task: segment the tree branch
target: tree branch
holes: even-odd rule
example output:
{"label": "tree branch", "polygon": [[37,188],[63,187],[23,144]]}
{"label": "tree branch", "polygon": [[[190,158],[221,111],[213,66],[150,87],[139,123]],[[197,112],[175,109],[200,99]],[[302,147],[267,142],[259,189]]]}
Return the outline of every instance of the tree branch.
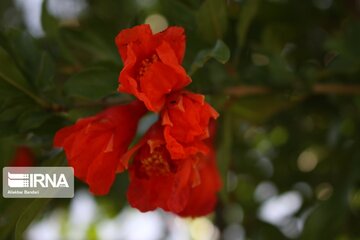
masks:
{"label": "tree branch", "polygon": [[[315,95],[319,94],[340,95],[360,95],[360,84],[336,84],[330,83],[328,84],[315,84],[312,88],[310,92]],[[261,95],[274,92],[274,90],[270,88],[259,86],[252,86],[242,85],[240,86],[233,87],[226,89],[225,93],[233,96],[238,97],[254,95]]]}

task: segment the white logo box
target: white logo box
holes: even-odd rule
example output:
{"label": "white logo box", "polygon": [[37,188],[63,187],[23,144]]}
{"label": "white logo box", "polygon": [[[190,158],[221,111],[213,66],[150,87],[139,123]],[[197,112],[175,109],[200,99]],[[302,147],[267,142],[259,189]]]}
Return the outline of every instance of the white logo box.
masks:
{"label": "white logo box", "polygon": [[3,167],[3,197],[6,198],[72,198],[74,195],[74,171],[72,167]]}

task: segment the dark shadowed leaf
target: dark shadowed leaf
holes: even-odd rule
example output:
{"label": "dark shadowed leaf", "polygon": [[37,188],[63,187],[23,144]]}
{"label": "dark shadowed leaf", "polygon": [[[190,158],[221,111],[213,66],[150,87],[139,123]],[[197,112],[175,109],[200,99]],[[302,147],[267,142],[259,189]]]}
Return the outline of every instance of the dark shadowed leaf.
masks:
{"label": "dark shadowed leaf", "polygon": [[28,78],[32,85],[36,87],[39,92],[51,90],[54,86],[53,80],[55,72],[55,68],[53,60],[48,52],[40,50],[35,41],[27,32],[15,30],[8,31],[9,42],[12,47],[11,49],[14,57],[19,65],[20,69],[24,72],[24,75]]}
{"label": "dark shadowed leaf", "polygon": [[245,2],[241,4],[241,9],[237,25],[237,31],[238,45],[240,49],[243,47],[249,27],[252,21],[256,15],[259,3],[260,0],[246,0]]}
{"label": "dark shadowed leaf", "polygon": [[19,132],[25,132],[29,130],[34,129],[39,127],[47,120],[53,115],[49,113],[40,109],[36,109],[32,108],[26,110],[21,114],[20,114],[17,120]]}
{"label": "dark shadowed leaf", "polygon": [[0,79],[13,86],[14,87],[23,91],[30,91],[29,86],[26,80],[16,66],[15,62],[13,61],[6,51],[2,48],[0,48],[0,67],[1,65],[0,72]]}

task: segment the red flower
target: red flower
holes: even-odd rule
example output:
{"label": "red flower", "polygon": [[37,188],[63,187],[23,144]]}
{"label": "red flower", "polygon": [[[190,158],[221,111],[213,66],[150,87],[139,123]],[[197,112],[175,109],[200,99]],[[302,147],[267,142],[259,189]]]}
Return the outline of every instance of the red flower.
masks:
{"label": "red flower", "polygon": [[94,116],[78,120],[76,124],[62,129],[58,131],[54,139],[54,145],[57,147],[63,147],[70,165],[74,168],[75,176],[84,181],[90,186],[90,191],[98,195],[106,194],[109,190],[115,178],[116,166],[121,171],[121,164],[119,164],[120,159],[127,150],[136,132],[138,120],[147,110],[141,102],[136,101],[127,105],[112,107]]}
{"label": "red flower", "polygon": [[20,167],[33,166],[34,164],[34,156],[32,152],[29,147],[24,146],[22,146],[17,148],[14,156],[10,163],[11,166],[16,167]]}
{"label": "red flower", "polygon": [[140,142],[125,155],[122,160],[126,166],[131,155],[135,153],[134,159],[129,168],[130,176],[130,185],[128,189],[127,195],[130,205],[144,212],[153,210],[159,208],[184,216],[199,216],[207,214],[212,211],[216,203],[216,194],[220,187],[220,179],[216,169],[214,158],[199,153],[184,159],[175,160],[171,159],[170,155],[166,148],[165,142],[163,136],[163,127],[157,122],[148,132]]}
{"label": "red flower", "polygon": [[119,91],[132,94],[145,103],[146,106],[150,111],[159,112],[165,103],[167,94],[175,90],[180,90],[192,81],[187,75],[181,64],[184,55],[185,45],[184,29],[180,27],[170,27],[164,31],[153,35],[149,25],[141,25],[121,31],[116,38],[115,41],[122,59],[124,63],[124,67],[119,76]]}
{"label": "red flower", "polygon": [[202,140],[203,140],[209,137],[209,120],[218,118],[218,113],[207,103],[206,103],[203,95],[196,94],[185,91],[171,94],[168,98],[166,106],[162,113],[162,123],[164,126],[164,135],[167,147],[173,159],[185,158],[188,154],[193,154],[199,151],[204,151]]}

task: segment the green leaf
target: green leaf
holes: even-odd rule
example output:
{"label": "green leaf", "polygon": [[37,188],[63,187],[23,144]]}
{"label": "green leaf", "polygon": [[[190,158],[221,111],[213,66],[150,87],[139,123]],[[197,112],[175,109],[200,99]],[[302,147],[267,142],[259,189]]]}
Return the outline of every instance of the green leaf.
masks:
{"label": "green leaf", "polygon": [[35,80],[35,85],[44,91],[48,91],[54,88],[54,78],[55,66],[53,61],[49,54],[46,52],[42,52],[40,59],[37,64]]}
{"label": "green leaf", "polygon": [[66,82],[65,86],[65,90],[70,96],[86,98],[87,99],[97,100],[116,92],[117,87],[118,83],[117,80],[118,76],[118,72],[116,72],[110,69],[100,68],[92,68],[79,73],[72,77]]}
{"label": "green leaf", "polygon": [[238,45],[240,49],[243,47],[249,27],[251,23],[255,16],[256,16],[260,0],[246,0],[242,5],[241,11],[238,20],[237,29]]}
{"label": "green leaf", "polygon": [[228,24],[226,4],[226,1],[222,0],[205,0],[201,6],[197,13],[196,18],[198,29],[199,34],[205,41],[209,42],[213,42],[220,38],[222,38],[225,33],[227,29]]}
{"label": "green leaf", "polygon": [[29,86],[26,80],[16,66],[15,62],[13,60],[9,55],[4,49],[0,47],[0,67],[1,65],[0,72],[0,79],[17,88],[17,89],[29,92],[30,91]]}
{"label": "green leaf", "polygon": [[48,36],[54,37],[58,35],[59,25],[59,23],[57,19],[48,12],[48,1],[46,0],[44,0],[42,4],[41,17],[41,21],[43,29]]}
{"label": "green leaf", "polygon": [[[41,106],[47,108],[49,104],[35,94],[31,89],[27,81],[17,67],[14,61],[4,49],[0,47],[0,67],[1,65],[0,74],[0,80],[21,92],[26,95],[32,99]],[[13,92],[13,89],[7,87],[5,91]],[[0,92],[2,91],[1,89]]]}
{"label": "green leaf", "polygon": [[32,201],[21,215],[18,220],[16,224],[15,233],[15,239],[24,239],[23,234],[24,232],[31,223],[36,216],[43,210],[52,199],[50,198],[39,198]]}
{"label": "green leaf", "polygon": [[90,61],[94,58],[98,61],[111,61],[120,65],[122,64],[120,60],[116,46],[112,41],[107,41],[108,39],[96,32],[91,29],[81,29],[63,28],[60,32],[62,39],[64,43],[62,47],[66,47],[69,49],[76,49],[76,52],[80,51],[84,51],[79,60],[82,64],[86,61]]}
{"label": "green leaf", "polygon": [[0,122],[5,121],[3,122],[10,121],[11,121],[15,119],[29,106],[17,105],[16,106],[10,107],[8,107],[3,110],[1,110],[0,121]]}
{"label": "green leaf", "polygon": [[212,49],[203,50],[198,53],[195,59],[190,68],[189,74],[191,75],[195,73],[199,68],[201,68],[212,58],[223,64],[224,64],[229,60],[230,56],[230,51],[227,45],[221,40],[217,40],[217,41]]}
{"label": "green leaf", "polygon": [[52,114],[48,113],[39,109],[37,109],[32,108],[20,115],[18,119],[18,128],[20,132],[26,132],[26,131],[40,127],[45,121],[52,117]]}

